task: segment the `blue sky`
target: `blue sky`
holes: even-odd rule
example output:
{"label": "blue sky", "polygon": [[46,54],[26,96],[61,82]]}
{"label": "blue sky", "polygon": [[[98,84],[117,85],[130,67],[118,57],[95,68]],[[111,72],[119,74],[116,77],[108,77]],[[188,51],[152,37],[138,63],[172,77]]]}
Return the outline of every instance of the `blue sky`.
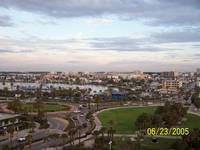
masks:
{"label": "blue sky", "polygon": [[197,0],[178,0],[174,1],[170,0],[43,0],[2,0],[0,3],[0,70],[3,71],[96,71],[131,71],[135,70],[152,71],[164,71],[168,70],[183,71],[193,71],[200,66],[200,8],[199,10],[200,2]]}

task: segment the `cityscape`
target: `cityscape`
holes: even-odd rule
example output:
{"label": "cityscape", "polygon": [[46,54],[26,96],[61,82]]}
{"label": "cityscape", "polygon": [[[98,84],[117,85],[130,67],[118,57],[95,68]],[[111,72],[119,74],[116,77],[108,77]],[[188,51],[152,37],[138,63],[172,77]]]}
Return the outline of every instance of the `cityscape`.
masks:
{"label": "cityscape", "polygon": [[[128,72],[79,72],[75,73],[57,72],[0,72],[0,94],[1,102],[0,106],[1,110],[0,128],[1,138],[1,149],[7,149],[12,147],[14,149],[45,149],[49,148],[62,149],[110,149],[109,141],[113,142],[113,149],[117,149],[122,146],[127,146],[127,149],[139,148],[145,149],[149,147],[153,149],[165,146],[166,148],[183,146],[182,140],[198,136],[200,121],[200,68],[194,72],[144,72],[140,71]],[[161,132],[154,135],[148,135],[146,129],[151,127],[160,127],[182,129],[181,132],[177,131],[174,135],[165,133],[161,136]],[[183,130],[187,129],[190,134],[186,136]],[[155,147],[151,144],[151,140],[155,140]],[[162,111],[154,116],[153,116],[157,111]],[[163,109],[168,106],[169,111]],[[124,142],[119,144],[120,139]],[[159,115],[163,111],[163,116]],[[194,147],[198,148],[198,143]],[[155,134],[152,132],[148,131],[148,133]],[[194,143],[199,141],[193,140]],[[127,145],[128,141],[132,142]]]}
{"label": "cityscape", "polygon": [[46,1],[38,0],[0,0],[0,150],[200,150],[200,35],[200,5],[199,0],[178,0],[174,1],[166,0],[50,0]]}

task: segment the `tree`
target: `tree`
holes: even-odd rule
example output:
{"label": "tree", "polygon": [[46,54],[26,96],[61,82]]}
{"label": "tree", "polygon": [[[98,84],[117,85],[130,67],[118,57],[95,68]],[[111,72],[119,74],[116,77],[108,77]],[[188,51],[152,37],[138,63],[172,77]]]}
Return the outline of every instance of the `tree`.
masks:
{"label": "tree", "polygon": [[12,124],[9,128],[8,126],[7,132],[9,133],[10,145],[12,148],[12,141],[15,129],[13,125]]}
{"label": "tree", "polygon": [[77,128],[78,133],[79,145],[80,147],[80,139],[82,126],[80,124]]}
{"label": "tree", "polygon": [[6,83],[5,84],[5,79],[4,79],[2,84],[3,84],[4,87]]}
{"label": "tree", "polygon": [[194,104],[199,110],[200,106],[200,98],[198,97],[196,99],[195,97],[193,104],[194,102]]}
{"label": "tree", "polygon": [[162,117],[159,115],[156,114],[152,115],[152,126],[155,127],[160,127],[162,124]]}
{"label": "tree", "polygon": [[63,149],[66,142],[68,139],[68,134],[64,133],[61,135],[61,137],[63,141]]}
{"label": "tree", "polygon": [[75,128],[71,128],[69,132],[69,136],[70,140],[69,139],[70,145],[70,146],[74,146],[74,142],[76,130]]}
{"label": "tree", "polygon": [[[164,106],[161,106],[157,108],[154,114],[155,114],[161,117],[162,119],[162,120],[166,126],[170,127],[177,124],[177,123],[181,121],[183,117],[187,114],[187,108],[184,107],[183,104],[179,103],[170,102],[166,102]],[[159,119],[158,117],[157,119]]]}
{"label": "tree", "polygon": [[141,129],[145,129],[151,127],[152,125],[152,114],[144,113],[139,116],[138,117],[136,120],[135,125],[137,128],[141,130]]}
{"label": "tree", "polygon": [[98,140],[99,131],[97,130],[96,129],[93,133],[95,142],[95,148],[96,148],[98,144],[96,143],[98,143],[97,139]]}
{"label": "tree", "polygon": [[186,135],[182,137],[184,142],[187,144],[187,149],[199,149],[200,147],[200,129],[199,128],[195,128],[197,129],[193,129],[191,132],[190,130],[190,134],[186,136]]}
{"label": "tree", "polygon": [[33,133],[36,126],[34,122],[32,117],[30,117],[29,128],[30,126],[31,130],[30,132]]}
{"label": "tree", "polygon": [[8,108],[12,110],[17,113],[21,112],[22,110],[22,102],[21,104],[20,100],[16,99],[18,100],[14,100],[8,103]]}
{"label": "tree", "polygon": [[49,141],[48,136],[47,136],[43,138],[43,141],[45,146],[45,150],[46,150],[47,146],[47,142]]}
{"label": "tree", "polygon": [[26,137],[27,140],[29,145],[29,150],[31,150],[32,146],[32,141],[33,137],[32,133],[29,133]]}
{"label": "tree", "polygon": [[95,98],[96,107],[96,111],[100,110],[99,109],[100,96],[96,95],[98,96],[95,96],[94,100]]}
{"label": "tree", "polygon": [[101,127],[100,132],[102,134],[102,138],[104,141],[104,134],[107,130],[107,128],[105,127]]}
{"label": "tree", "polygon": [[4,87],[3,90],[4,96],[7,97],[9,96],[9,92],[7,87]]}
{"label": "tree", "polygon": [[99,132],[100,131],[96,130],[93,132],[93,134],[96,140],[98,138]]}
{"label": "tree", "polygon": [[2,150],[11,150],[11,147],[10,149],[9,144],[5,144],[4,146],[3,144]]}
{"label": "tree", "polygon": [[[54,134],[50,134],[49,137],[50,138],[55,140],[56,141],[57,141],[60,135],[57,133],[52,133]],[[55,147],[56,149],[57,150],[57,146]]]}
{"label": "tree", "polygon": [[109,121],[109,126],[110,126],[108,130],[107,131],[108,135],[108,139],[111,140],[113,140],[114,135],[115,131],[113,128],[114,124],[114,121],[112,120]]}
{"label": "tree", "polygon": [[91,109],[91,98],[89,96],[88,101],[88,108],[90,112]]}

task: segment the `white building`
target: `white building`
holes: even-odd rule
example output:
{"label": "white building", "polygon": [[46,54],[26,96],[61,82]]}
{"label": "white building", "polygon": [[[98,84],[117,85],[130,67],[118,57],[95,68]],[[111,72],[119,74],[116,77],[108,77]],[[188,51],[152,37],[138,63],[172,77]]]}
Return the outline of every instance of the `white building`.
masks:
{"label": "white building", "polygon": [[197,81],[196,84],[197,87],[200,87],[200,81]]}

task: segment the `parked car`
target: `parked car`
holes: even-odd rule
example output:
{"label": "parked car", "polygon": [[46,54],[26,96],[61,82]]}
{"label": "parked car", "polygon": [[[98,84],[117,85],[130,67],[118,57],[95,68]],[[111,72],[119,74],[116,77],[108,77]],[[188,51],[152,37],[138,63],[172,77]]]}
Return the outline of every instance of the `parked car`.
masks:
{"label": "parked car", "polygon": [[21,137],[16,140],[19,142],[23,142],[27,139],[25,137]]}

